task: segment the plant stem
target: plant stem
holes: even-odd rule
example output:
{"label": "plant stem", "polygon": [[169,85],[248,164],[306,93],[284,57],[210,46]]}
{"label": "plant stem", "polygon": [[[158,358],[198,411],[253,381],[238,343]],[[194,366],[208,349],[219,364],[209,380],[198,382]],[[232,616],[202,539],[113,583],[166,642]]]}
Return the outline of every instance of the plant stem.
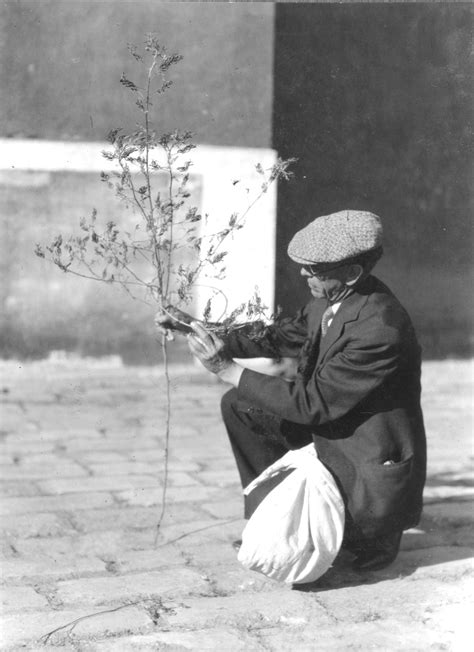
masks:
{"label": "plant stem", "polygon": [[149,163],[149,154],[150,146],[149,142],[150,136],[149,113],[150,107],[150,90],[152,75],[157,63],[157,54],[155,53],[152,63],[148,71],[147,86],[144,116],[145,114],[145,176],[147,188],[149,207],[149,220],[153,243],[153,255],[157,272],[157,279],[159,287],[159,295],[163,296],[163,279],[162,262],[160,257],[157,237],[156,232],[157,230],[154,217],[154,208],[152,196]]}
{"label": "plant stem", "polygon": [[156,529],[154,543],[155,547],[156,547],[161,526],[164,516],[166,508],[166,499],[168,483],[169,465],[169,451],[170,429],[171,403],[171,398],[168,354],[167,353],[167,342],[166,337],[164,334],[161,339],[166,391],[166,405],[165,428],[164,465],[163,463],[164,473],[161,510]]}
{"label": "plant stem", "polygon": [[167,155],[167,163],[169,175],[169,189],[168,187],[169,194],[170,204],[169,235],[169,245],[167,267],[167,275],[165,289],[165,296],[168,296],[169,287],[171,272],[171,262],[173,242],[173,222],[174,216],[173,193],[173,172],[171,156],[171,150],[168,150]]}
{"label": "plant stem", "polygon": [[154,215],[154,209],[151,190],[149,166],[149,118],[150,96],[150,89],[151,81],[154,69],[156,66],[156,59],[157,55],[155,55],[153,62],[150,67],[148,72],[147,85],[145,109],[145,132],[146,136],[145,145],[145,160],[146,178],[150,216],[150,220],[153,221]]}

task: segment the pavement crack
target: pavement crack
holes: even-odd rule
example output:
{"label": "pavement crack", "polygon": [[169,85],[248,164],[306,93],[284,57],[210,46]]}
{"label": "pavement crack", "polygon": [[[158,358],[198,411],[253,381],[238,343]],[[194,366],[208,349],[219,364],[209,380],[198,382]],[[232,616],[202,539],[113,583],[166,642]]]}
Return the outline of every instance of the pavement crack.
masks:
{"label": "pavement crack", "polygon": [[117,561],[113,560],[108,560],[110,561],[103,560],[105,564],[105,568],[107,572],[115,575],[119,574],[119,565]]}
{"label": "pavement crack", "polygon": [[173,616],[177,614],[177,607],[179,606],[184,607],[184,605],[170,605],[169,603],[165,603],[160,599],[156,599],[152,600],[148,600],[143,603],[144,608],[155,626],[168,627],[166,616],[171,615]]}
{"label": "pavement crack", "polygon": [[316,603],[323,611],[331,621],[335,624],[339,624],[340,622],[339,618],[333,614],[327,605],[321,598],[316,595],[313,595],[313,598]]}
{"label": "pavement crack", "polygon": [[268,619],[260,613],[255,613],[250,622],[244,624],[240,623],[238,624],[237,628],[244,636],[246,635],[250,638],[252,642],[256,642],[263,651],[270,651],[275,649],[264,640],[263,630],[272,629],[278,626],[278,622],[273,620]]}
{"label": "pavement crack", "polygon": [[128,500],[127,499],[120,496],[117,492],[113,491],[111,493],[112,499],[114,504],[118,506],[128,506],[129,504]]}
{"label": "pavement crack", "polygon": [[84,528],[79,525],[75,517],[75,513],[66,512],[62,512],[62,518],[67,526],[68,525],[71,529],[80,534],[84,534],[85,532]]}
{"label": "pavement crack", "polygon": [[21,412],[22,410],[23,414],[27,414],[28,412],[28,410],[23,400],[17,400],[16,402]]}
{"label": "pavement crack", "polygon": [[13,543],[9,542],[8,544],[10,549],[12,552],[14,556],[19,556],[20,554],[19,552]]}
{"label": "pavement crack", "polygon": [[41,585],[37,584],[33,586],[35,592],[46,599],[50,607],[55,610],[60,610],[63,606],[63,602],[58,598],[57,593],[57,587],[50,583]]}
{"label": "pavement crack", "polygon": [[82,460],[72,458],[74,463],[86,472],[88,477],[93,477],[94,475],[93,471],[88,467],[86,463],[82,462]]}

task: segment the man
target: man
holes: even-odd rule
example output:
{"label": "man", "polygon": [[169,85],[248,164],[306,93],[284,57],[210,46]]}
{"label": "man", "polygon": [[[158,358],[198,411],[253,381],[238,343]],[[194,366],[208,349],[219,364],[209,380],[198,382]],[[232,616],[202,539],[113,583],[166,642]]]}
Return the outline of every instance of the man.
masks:
{"label": "man", "polygon": [[[223,341],[196,322],[192,323],[194,334],[188,336],[190,348],[207,369],[235,387],[223,397],[222,412],[244,487],[289,449],[301,447],[313,441],[320,459],[335,477],[344,500],[346,509],[345,547],[356,555],[353,565],[357,570],[374,570],[388,566],[397,555],[403,530],[415,526],[420,518],[426,470],[426,444],[420,400],[420,350],[409,316],[390,290],[370,273],[382,253],[382,227],[380,219],[372,213],[346,210],[316,219],[294,236],[288,248],[288,255],[299,264],[313,298],[296,316],[267,327],[262,338],[255,342],[241,328]],[[277,356],[297,358],[298,368],[293,380],[258,373],[238,365],[233,358],[272,357]],[[262,497],[251,494],[245,507],[248,518]]]}

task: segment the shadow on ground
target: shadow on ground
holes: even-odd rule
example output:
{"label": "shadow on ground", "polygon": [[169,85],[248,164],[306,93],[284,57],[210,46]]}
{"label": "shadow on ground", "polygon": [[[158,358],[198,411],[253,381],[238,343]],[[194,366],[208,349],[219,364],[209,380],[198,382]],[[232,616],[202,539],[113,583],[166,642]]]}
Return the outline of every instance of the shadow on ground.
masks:
{"label": "shadow on ground", "polygon": [[306,592],[322,592],[342,587],[375,584],[383,581],[404,578],[417,573],[430,574],[429,567],[439,567],[447,563],[470,559],[474,556],[474,526],[473,493],[469,490],[473,485],[472,476],[465,470],[456,472],[443,472],[430,475],[426,483],[427,493],[423,515],[418,527],[404,532],[399,555],[393,564],[382,570],[370,572],[356,572],[350,567],[354,556],[346,550],[341,551],[332,568],[321,578],[313,583],[293,586],[294,590]]}

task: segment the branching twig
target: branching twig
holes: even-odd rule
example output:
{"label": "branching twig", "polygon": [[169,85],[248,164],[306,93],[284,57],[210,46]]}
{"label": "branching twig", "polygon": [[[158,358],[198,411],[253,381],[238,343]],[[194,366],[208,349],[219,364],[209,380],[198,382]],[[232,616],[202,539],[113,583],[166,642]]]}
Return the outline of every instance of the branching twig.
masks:
{"label": "branching twig", "polygon": [[56,628],[41,637],[38,642],[46,646],[54,634],[56,634],[62,631],[65,631],[69,629],[68,634],[69,636],[71,634],[76,625],[85,620],[108,613],[113,613],[129,607],[144,603],[146,600],[140,600],[121,605],[117,607],[104,610],[85,615]]}

